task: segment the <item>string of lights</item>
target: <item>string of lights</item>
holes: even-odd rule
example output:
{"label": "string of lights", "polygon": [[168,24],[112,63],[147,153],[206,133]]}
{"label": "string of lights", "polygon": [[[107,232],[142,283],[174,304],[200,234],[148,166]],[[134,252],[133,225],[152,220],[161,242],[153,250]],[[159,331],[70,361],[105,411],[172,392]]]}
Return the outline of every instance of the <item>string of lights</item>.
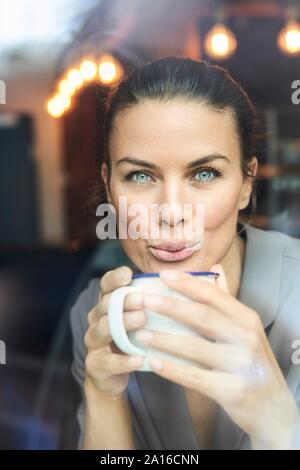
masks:
{"label": "string of lights", "polygon": [[[91,56],[85,56],[79,63],[68,68],[66,72],[59,79],[56,84],[54,94],[47,100],[46,107],[47,111],[52,117],[57,118],[61,117],[66,112],[71,110],[76,95],[81,88],[94,81],[108,86],[116,82],[121,79],[124,72],[123,68],[120,62],[112,55],[104,54],[98,60]],[[218,61],[227,60],[235,53],[238,43],[237,39],[234,34],[226,24],[226,14],[224,9],[221,7],[215,10],[214,16],[215,22],[211,29],[208,31],[203,40],[203,45],[205,53],[212,59]],[[298,10],[294,7],[288,7],[285,11],[285,25],[279,32],[277,39],[277,46],[281,53],[291,57],[300,55],[300,24],[298,21]]]}

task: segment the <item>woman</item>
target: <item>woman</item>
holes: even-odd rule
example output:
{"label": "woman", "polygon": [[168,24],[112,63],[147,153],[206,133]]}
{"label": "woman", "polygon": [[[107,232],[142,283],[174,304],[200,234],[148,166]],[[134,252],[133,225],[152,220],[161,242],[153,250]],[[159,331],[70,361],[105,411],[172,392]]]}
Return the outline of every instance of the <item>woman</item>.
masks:
{"label": "woman", "polygon": [[[299,422],[300,372],[293,349],[300,337],[298,280],[300,275],[300,241],[277,232],[266,231],[238,223],[239,213],[247,207],[253,195],[258,163],[255,153],[255,116],[253,107],[247,95],[225,70],[202,61],[170,57],[157,60],[142,67],[121,83],[110,99],[105,128],[106,149],[101,171],[108,201],[120,212],[119,198],[124,195],[129,205],[138,202],[149,208],[154,204],[167,204],[171,212],[169,218],[160,217],[155,223],[162,229],[167,227],[172,235],[177,227],[190,223],[178,208],[185,204],[202,204],[204,208],[204,242],[199,250],[188,249],[172,239],[167,243],[148,238],[122,239],[120,248],[131,261],[106,273],[101,280],[93,279],[74,305],[71,317],[74,345],[73,372],[83,391],[84,401],[79,410],[81,433],[80,447],[86,449],[283,449],[300,448]],[[200,367],[187,367],[165,360],[151,364],[153,373],[138,372],[142,358],[126,356],[113,344],[108,330],[107,311],[110,294],[117,288],[130,283],[133,268],[143,272],[159,272],[164,283],[190,298],[189,302],[136,294],[128,295],[125,305],[125,321],[127,330],[141,330],[145,322],[144,307],[152,308],[161,313],[193,326],[202,336],[193,340],[160,333],[144,338],[144,343],[179,356],[196,360]],[[212,270],[220,273],[217,285],[207,285],[184,271]],[[113,263],[112,252],[107,253]]]}

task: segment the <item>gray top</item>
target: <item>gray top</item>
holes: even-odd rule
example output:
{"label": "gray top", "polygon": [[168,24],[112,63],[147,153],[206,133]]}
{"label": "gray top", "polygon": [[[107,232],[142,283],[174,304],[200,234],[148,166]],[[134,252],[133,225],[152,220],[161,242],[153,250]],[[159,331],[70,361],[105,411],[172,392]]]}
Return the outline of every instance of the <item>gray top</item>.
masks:
{"label": "gray top", "polygon": [[[291,359],[293,354],[292,343],[300,338],[300,291],[299,287],[300,273],[300,240],[275,231],[267,231],[246,225],[243,234],[246,240],[245,258],[238,298],[241,302],[253,309],[259,314],[275,356],[300,409],[300,365],[293,364]],[[126,392],[129,400],[133,431],[136,448],[144,450],[200,450],[183,388],[176,383],[163,378],[152,372],[142,372],[136,371],[131,374]],[[99,292],[99,279],[93,278],[78,298],[71,311],[71,324],[73,339],[74,360],[72,366],[72,372],[81,389],[83,399],[78,411],[78,416],[81,432],[79,446],[83,435],[84,419],[84,400],[83,391],[85,350],[84,335],[87,329],[87,313],[97,304]],[[247,434],[238,427],[219,406],[212,449],[220,449],[243,450],[252,448]],[[107,257],[111,266],[126,264],[122,262],[122,250],[118,242],[108,242],[102,256]]]}

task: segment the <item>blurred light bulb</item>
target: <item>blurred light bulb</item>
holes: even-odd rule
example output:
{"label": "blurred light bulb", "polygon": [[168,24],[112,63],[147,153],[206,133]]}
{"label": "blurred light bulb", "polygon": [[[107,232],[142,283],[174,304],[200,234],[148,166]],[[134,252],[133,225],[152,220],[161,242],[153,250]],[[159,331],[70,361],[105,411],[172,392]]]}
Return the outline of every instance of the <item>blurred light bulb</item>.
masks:
{"label": "blurred light bulb", "polygon": [[116,67],[114,63],[109,61],[104,61],[106,62],[102,62],[99,66],[99,76],[102,82],[107,83],[113,82],[116,76]]}
{"label": "blurred light bulb", "polygon": [[69,97],[59,94],[58,98],[63,106],[64,107],[64,111],[65,111],[70,107],[71,103],[71,99]]}
{"label": "blurred light bulb", "polygon": [[90,60],[85,60],[81,63],[80,68],[80,70],[81,74],[84,79],[84,80],[89,81],[93,80],[95,78],[97,71],[97,67],[94,61]]}
{"label": "blurred light bulb", "polygon": [[74,84],[72,84],[69,80],[65,79],[64,79],[59,82],[58,88],[61,94],[67,96],[72,96],[75,91],[76,88]]}
{"label": "blurred light bulb", "polygon": [[290,20],[286,25],[280,32],[277,40],[277,44],[279,48],[283,53],[291,55],[300,53],[300,25],[298,22]]}
{"label": "blurred light bulb", "polygon": [[237,46],[237,42],[233,33],[226,27],[221,23],[217,23],[207,34],[205,38],[204,45],[207,54],[211,57],[217,59],[222,59],[224,60],[230,57],[234,52]]}
{"label": "blurred light bulb", "polygon": [[56,118],[61,116],[62,115],[64,111],[63,108],[60,103],[56,98],[53,98],[49,100],[47,104],[47,108],[48,112],[51,116]]}
{"label": "blurred light bulb", "polygon": [[64,113],[70,106],[71,102],[70,98],[66,96],[59,93],[52,98],[47,102],[47,108],[48,112],[51,116],[56,118],[61,117]]}
{"label": "blurred light bulb", "polygon": [[103,56],[100,61],[98,69],[99,77],[99,78],[102,83],[111,83],[117,81],[122,76],[123,70],[121,66],[118,61],[111,56]]}
{"label": "blurred light bulb", "polygon": [[80,88],[83,83],[84,80],[82,75],[78,69],[72,69],[68,72],[67,77],[67,79],[69,83],[77,89]]}

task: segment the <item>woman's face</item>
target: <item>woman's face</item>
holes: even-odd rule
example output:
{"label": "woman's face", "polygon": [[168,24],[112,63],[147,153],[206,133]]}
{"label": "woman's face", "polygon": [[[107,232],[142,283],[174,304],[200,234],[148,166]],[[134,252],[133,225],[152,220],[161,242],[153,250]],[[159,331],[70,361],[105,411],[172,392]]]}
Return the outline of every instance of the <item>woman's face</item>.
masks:
{"label": "woman's face", "polygon": [[[102,177],[106,183],[108,199],[114,206],[118,217],[120,212],[120,196],[126,197],[127,208],[134,204],[143,204],[149,221],[147,229],[143,224],[143,237],[121,239],[122,246],[129,257],[142,272],[158,272],[165,268],[172,268],[190,271],[209,270],[212,265],[220,262],[227,253],[235,239],[238,211],[247,206],[251,193],[251,179],[242,180],[240,147],[234,117],[230,109],[217,111],[205,104],[176,99],[167,102],[147,100],[117,115],[110,140],[111,176],[108,183],[106,164],[102,165]],[[163,204],[167,210],[160,213],[155,219],[149,217],[154,214],[153,209]],[[126,221],[129,227],[138,214],[126,215]],[[199,218],[199,214],[203,214],[202,224],[199,229],[196,222]],[[254,174],[257,169],[257,160],[253,156]],[[181,240],[177,237],[181,233]]]}

